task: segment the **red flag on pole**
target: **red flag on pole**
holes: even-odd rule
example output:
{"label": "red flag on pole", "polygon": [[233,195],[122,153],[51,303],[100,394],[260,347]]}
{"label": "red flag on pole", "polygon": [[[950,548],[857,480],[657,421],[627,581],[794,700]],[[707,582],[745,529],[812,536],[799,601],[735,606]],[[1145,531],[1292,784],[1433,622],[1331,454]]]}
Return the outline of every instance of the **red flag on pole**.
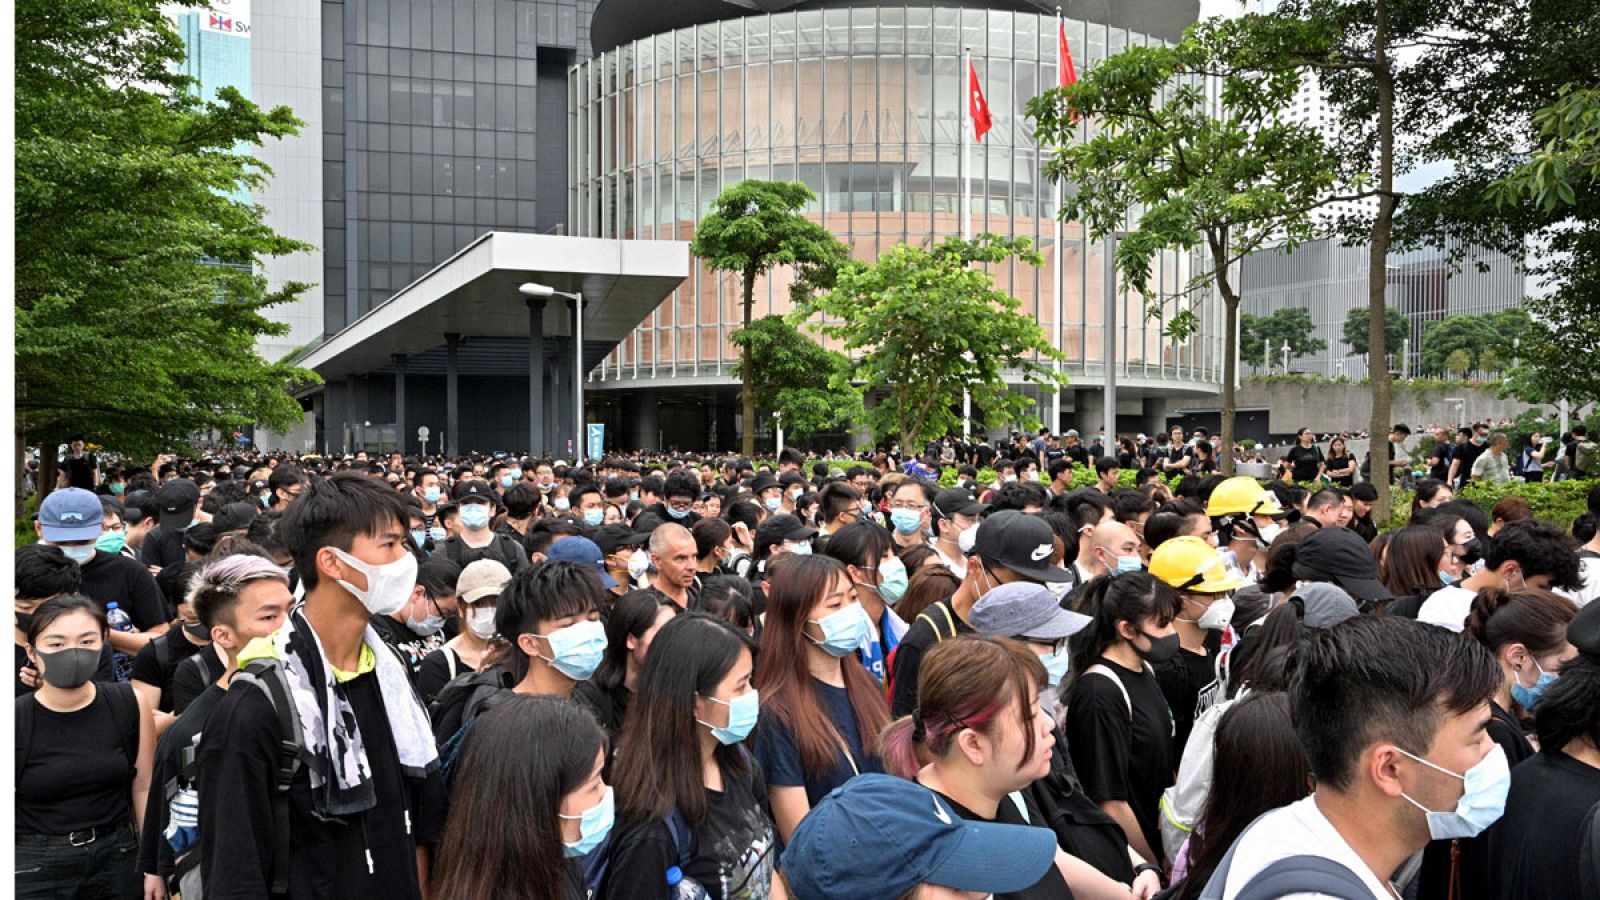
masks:
{"label": "red flag on pole", "polygon": [[976,140],[982,141],[983,137],[992,127],[992,120],[989,109],[983,95],[976,73],[974,64],[969,61],[969,111],[974,124]]}
{"label": "red flag on pole", "polygon": [[1058,68],[1060,87],[1066,87],[1074,83],[1078,80],[1076,75],[1064,26],[1064,20],[1058,20]]}

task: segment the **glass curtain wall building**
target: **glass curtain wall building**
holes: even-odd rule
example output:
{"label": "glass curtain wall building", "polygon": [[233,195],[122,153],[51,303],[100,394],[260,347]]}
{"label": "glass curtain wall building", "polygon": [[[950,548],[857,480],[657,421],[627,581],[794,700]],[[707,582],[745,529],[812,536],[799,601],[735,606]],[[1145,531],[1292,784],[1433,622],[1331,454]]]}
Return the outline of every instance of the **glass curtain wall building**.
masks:
{"label": "glass curtain wall building", "polygon": [[[971,148],[974,231],[1028,236],[1046,259],[1040,268],[1018,263],[990,268],[997,285],[1017,298],[1067,356],[1063,420],[1093,430],[1102,419],[1105,358],[1106,245],[1087,240],[1077,223],[1056,224],[1053,185],[1040,176],[1044,154],[1024,109],[1031,98],[1057,84],[1056,18],[1025,3],[945,5],[809,3],[801,10],[702,21],[605,47],[597,36],[595,57],[574,67],[570,78],[571,186],[568,218],[574,235],[689,240],[719,191],[746,178],[801,181],[819,196],[806,213],[851,245],[854,259],[868,261],[898,243],[926,245],[961,233],[961,128],[968,128],[962,49],[970,46],[994,128]],[[736,349],[728,337],[742,322],[736,279],[699,269],[589,376],[595,421],[613,419],[645,445],[732,446]],[[1164,418],[1166,398],[1215,393],[1222,369],[1221,305],[1208,291],[1186,292],[1198,263],[1185,253],[1163,253],[1154,273],[1164,314],[1147,319],[1144,299],[1116,285],[1119,429],[1150,430]],[[1079,72],[1126,48],[1158,41],[1133,27],[1069,18],[1064,25]],[[783,272],[758,282],[756,317],[790,311]],[[1167,317],[1191,308],[1203,323],[1200,333],[1181,343],[1162,337]],[[687,400],[684,417],[657,412],[653,405]],[[1031,388],[1040,418],[1048,422],[1052,399]],[[1060,256],[1060,316],[1055,315],[1055,274]]]}

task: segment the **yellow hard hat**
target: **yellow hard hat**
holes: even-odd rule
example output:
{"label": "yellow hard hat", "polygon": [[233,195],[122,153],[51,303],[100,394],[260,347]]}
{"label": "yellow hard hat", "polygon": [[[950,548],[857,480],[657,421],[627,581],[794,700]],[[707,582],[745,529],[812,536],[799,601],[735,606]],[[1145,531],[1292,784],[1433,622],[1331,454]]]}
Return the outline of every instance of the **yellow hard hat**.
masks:
{"label": "yellow hard hat", "polygon": [[1237,476],[1225,480],[1216,486],[1209,498],[1207,506],[1207,516],[1217,517],[1241,514],[1249,515],[1260,514],[1275,516],[1282,515],[1283,511],[1274,496],[1264,488],[1255,478],[1248,476]]}
{"label": "yellow hard hat", "polygon": [[1229,556],[1199,537],[1190,535],[1170,539],[1160,544],[1152,553],[1149,565],[1149,573],[1177,590],[1199,593],[1217,593],[1235,590],[1243,586],[1246,581]]}

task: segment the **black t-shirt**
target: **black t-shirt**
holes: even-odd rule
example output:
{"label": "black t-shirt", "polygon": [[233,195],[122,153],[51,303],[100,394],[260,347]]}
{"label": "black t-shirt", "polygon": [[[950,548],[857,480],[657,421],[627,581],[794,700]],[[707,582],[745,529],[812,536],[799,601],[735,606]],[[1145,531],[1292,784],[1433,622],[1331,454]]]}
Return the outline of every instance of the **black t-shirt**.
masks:
{"label": "black t-shirt", "polygon": [[[917,704],[917,683],[922,657],[941,639],[952,637],[952,623],[956,634],[972,633],[973,629],[955,613],[949,599],[931,605],[913,622],[895,650],[891,669],[892,677],[891,715],[896,718],[911,714]],[[937,623],[937,636],[934,627],[931,623]]]}
{"label": "black t-shirt", "polygon": [[138,562],[146,566],[155,566],[162,569],[185,560],[185,552],[182,542],[183,533],[176,529],[159,525],[146,535],[140,546]]}
{"label": "black t-shirt", "polygon": [[454,676],[472,670],[461,659],[454,649],[448,646],[441,646],[426,655],[416,670],[414,684],[424,704],[431,703]]}
{"label": "black t-shirt", "polygon": [[415,633],[406,624],[395,621],[392,617],[375,615],[369,619],[374,629],[385,643],[396,650],[407,665],[408,672],[415,681],[422,662],[430,654],[444,645],[447,640],[441,631],[424,637]]}
{"label": "black t-shirt", "polygon": [[180,715],[184,713],[195,699],[220,679],[226,668],[226,664],[213,647],[209,647],[203,652],[195,653],[177,667],[172,678],[171,691],[173,707],[172,711]]}
{"label": "black t-shirt", "polygon": [[986,468],[990,466],[996,458],[997,452],[995,448],[986,443],[979,443],[974,450],[978,468]]}
{"label": "black t-shirt", "polygon": [[[32,693],[34,689],[24,684],[20,676],[21,668],[33,665],[28,657],[24,645],[15,644],[15,665],[13,669],[16,697]],[[110,644],[107,642],[102,644],[100,661],[92,680],[98,682],[111,682],[115,681],[113,654]]]}
{"label": "black t-shirt", "polygon": [[164,599],[154,578],[143,565],[119,554],[97,552],[82,569],[81,592],[100,603],[102,607],[111,602],[117,602],[122,610],[127,613],[136,628],[143,632],[170,621]]}
{"label": "black t-shirt", "polygon": [[1085,674],[1074,684],[1065,722],[1072,762],[1086,793],[1097,803],[1123,801],[1129,804],[1150,847],[1160,853],[1161,841],[1158,806],[1161,793],[1174,782],[1176,769],[1172,717],[1156,678],[1146,672],[1130,670],[1102,658],[1127,691],[1127,699],[1112,679],[1098,674]]}
{"label": "black t-shirt", "polygon": [[[994,819],[984,818],[941,793],[934,791],[945,805],[963,820],[1022,826],[1044,827],[1043,814],[1022,794],[1010,795],[999,802]],[[993,900],[1070,900],[1073,896],[1061,872],[1055,865],[1051,865],[1035,884],[1021,891],[992,894]],[[1015,802],[1019,796],[1028,810],[1026,819]]]}
{"label": "black t-shirt", "polygon": [[1458,483],[1470,480],[1474,463],[1486,451],[1487,447],[1469,440],[1465,443],[1456,445],[1453,457],[1457,464],[1456,474]]}
{"label": "black t-shirt", "polygon": [[573,692],[574,699],[594,712],[599,722],[611,741],[612,754],[614,757],[618,744],[618,738],[631,701],[632,693],[626,686],[620,684],[613,690],[607,690],[592,679],[577,683]]}
{"label": "black t-shirt", "polygon": [[[341,685],[364,741],[377,805],[365,812],[330,820],[313,814],[309,769],[301,767],[289,791],[290,838],[289,895],[298,898],[374,897],[389,900],[419,899],[415,848],[438,839],[445,814],[444,787],[437,770],[418,780],[403,775],[375,673],[365,673]],[[209,898],[260,898],[268,896],[273,874],[275,840],[273,801],[281,730],[275,710],[262,690],[235,684],[213,710],[199,748],[202,872]]]}
{"label": "black t-shirt", "polygon": [[156,747],[153,759],[151,786],[146,806],[144,825],[139,844],[140,872],[168,876],[172,873],[175,855],[163,834],[169,820],[170,803],[166,795],[166,786],[181,773],[183,749],[191,746],[202,732],[215,705],[227,691],[213,683],[195,699],[162,736]]}
{"label": "black t-shirt", "polygon": [[1454,445],[1446,443],[1436,443],[1427,456],[1429,467],[1429,476],[1440,481],[1447,480],[1450,466],[1453,456]]}
{"label": "black t-shirt", "polygon": [[94,470],[99,467],[96,455],[87,453],[81,456],[68,456],[61,461],[61,468],[66,473],[69,487],[93,491],[95,487],[93,477]]}
{"label": "black t-shirt", "polygon": [[[1089,457],[1087,449],[1081,444],[1076,444],[1063,450],[1064,455],[1077,465],[1081,467],[1087,467],[1089,464]],[[1055,456],[1046,455],[1052,460],[1059,458],[1059,454]]]}
{"label": "black t-shirt", "polygon": [[776,834],[765,799],[765,785],[757,771],[748,779],[734,776],[724,769],[724,791],[707,791],[707,817],[697,826],[691,825],[687,865],[681,869],[685,879],[674,888],[669,886],[666,872],[679,865],[680,854],[667,825],[661,820],[635,821],[619,814],[610,842],[610,863],[596,900],[738,900],[757,900],[768,896],[777,856]]}
{"label": "black t-shirt", "polygon": [[846,689],[828,684],[813,678],[811,684],[823,711],[839,731],[849,749],[849,756],[842,750],[838,753],[833,768],[825,772],[807,772],[803,765],[798,745],[792,732],[769,707],[763,707],[754,736],[753,751],[769,786],[804,786],[809,804],[814,807],[835,788],[841,786],[857,774],[882,772],[881,758],[865,753],[858,723]]}
{"label": "black t-shirt", "polygon": [[1526,898],[1573,898],[1583,896],[1578,879],[1581,826],[1590,809],[1600,802],[1600,770],[1558,751],[1543,750],[1513,769],[1504,815],[1489,831],[1491,897],[1518,900]]}
{"label": "black t-shirt", "polygon": [[[188,639],[180,626],[154,638],[139,651],[133,662],[132,679],[160,688],[161,694],[158,709],[164,712],[173,712],[172,680],[177,669],[182,662],[197,653],[202,648]],[[163,644],[168,648],[168,656],[165,666],[161,663],[158,651]]]}
{"label": "black t-shirt", "polygon": [[[1459,900],[1489,900],[1493,895],[1490,889],[1492,862],[1490,851],[1490,836],[1498,823],[1477,837],[1469,839],[1432,841],[1426,846],[1419,875],[1419,898],[1448,897],[1451,882],[1452,846],[1459,844],[1459,866],[1456,882],[1459,886]],[[1521,724],[1514,716],[1491,701],[1492,717],[1487,726],[1487,733],[1505,752],[1509,766],[1514,768],[1534,754],[1533,747],[1524,734]]]}
{"label": "black t-shirt", "polygon": [[[45,708],[32,694],[16,698],[17,715],[33,716],[32,733],[21,770],[16,775],[16,829],[21,832],[61,836],[79,830],[120,825],[132,821],[131,787],[136,760],[128,758],[129,739],[118,731],[111,692],[132,690],[125,685],[97,684],[94,700],[82,709],[64,713]],[[137,730],[137,715],[125,720]]]}
{"label": "black t-shirt", "polygon": [[1320,449],[1314,443],[1311,447],[1306,447],[1296,444],[1287,451],[1283,457],[1290,463],[1292,480],[1296,482],[1310,482],[1316,480],[1319,464],[1323,459],[1323,455]]}
{"label": "black t-shirt", "polygon": [[1204,643],[1208,653],[1202,654],[1183,648],[1171,659],[1154,667],[1157,679],[1172,715],[1175,733],[1173,741],[1174,757],[1180,759],[1195,721],[1199,715],[1215,703],[1217,682],[1215,664],[1220,648],[1220,633],[1208,631]]}
{"label": "black t-shirt", "polygon": [[[1329,455],[1326,459],[1328,477],[1336,484],[1347,488],[1353,486],[1355,473],[1355,465],[1353,457],[1347,455],[1339,456]],[[1350,470],[1346,474],[1336,475],[1331,473],[1346,469]]]}

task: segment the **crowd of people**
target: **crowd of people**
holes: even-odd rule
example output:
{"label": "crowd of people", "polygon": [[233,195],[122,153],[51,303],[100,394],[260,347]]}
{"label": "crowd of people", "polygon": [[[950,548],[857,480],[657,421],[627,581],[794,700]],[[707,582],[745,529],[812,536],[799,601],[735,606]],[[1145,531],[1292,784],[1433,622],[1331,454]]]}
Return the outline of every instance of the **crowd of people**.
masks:
{"label": "crowd of people", "polygon": [[1380,534],[1361,465],[1303,435],[1278,481],[1218,475],[1214,439],[1177,430],[1154,440],[1083,441],[1076,432],[992,444],[941,442],[915,456],[817,460],[787,449],[770,465],[735,457],[639,454],[578,464],[506,454],[460,456],[227,454],[111,467],[74,444],[16,562],[17,896],[604,900],[997,898],[1527,898],[1600,896],[1600,484],[1587,491],[1588,514],[1565,528],[1508,499],[1489,512],[1452,494],[1498,446],[1469,429],[1437,474],[1417,480],[1409,524]]}

